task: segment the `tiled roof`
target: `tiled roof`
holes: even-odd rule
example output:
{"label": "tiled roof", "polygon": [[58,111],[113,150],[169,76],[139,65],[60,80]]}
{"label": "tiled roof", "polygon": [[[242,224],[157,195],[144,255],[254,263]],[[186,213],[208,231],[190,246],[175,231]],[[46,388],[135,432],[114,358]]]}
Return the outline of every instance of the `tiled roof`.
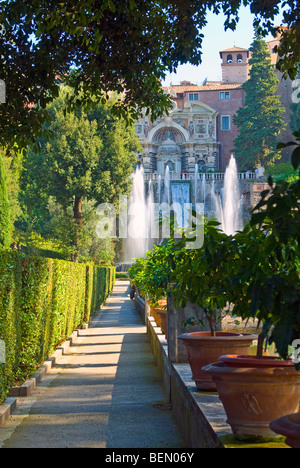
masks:
{"label": "tiled roof", "polygon": [[238,47],[234,46],[229,48],[228,48],[224,50],[220,51],[220,53],[225,52],[236,52],[241,51],[248,52],[248,49]]}
{"label": "tiled roof", "polygon": [[162,88],[167,91],[171,89],[177,93],[204,91],[214,90],[233,89],[239,88],[241,87],[241,83],[221,83],[223,82],[218,83],[214,82],[214,84],[211,84],[207,83],[201,86],[197,85],[176,85],[166,86]]}

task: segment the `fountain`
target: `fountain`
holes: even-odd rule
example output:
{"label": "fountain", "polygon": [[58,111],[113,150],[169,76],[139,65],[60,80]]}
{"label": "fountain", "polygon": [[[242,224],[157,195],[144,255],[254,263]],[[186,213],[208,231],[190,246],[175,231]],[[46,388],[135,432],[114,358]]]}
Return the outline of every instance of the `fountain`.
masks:
{"label": "fountain", "polygon": [[205,173],[203,173],[202,184],[201,188],[202,190],[202,202],[205,206],[206,192],[206,180]]}
{"label": "fountain", "polygon": [[[132,176],[133,180],[131,195],[129,199],[127,215],[127,236],[124,242],[124,251],[123,262],[127,264],[132,263],[134,258],[144,257],[147,251],[154,247],[156,239],[156,225],[154,221],[157,215],[155,208],[155,200],[153,186],[153,182],[149,180],[148,192],[146,195],[145,184],[144,170],[142,166],[137,168]],[[170,204],[170,178],[169,167],[167,166],[164,178],[164,183],[162,188],[162,179],[159,175],[158,182],[157,195],[159,204],[162,202],[169,206]]]}
{"label": "fountain", "polygon": [[152,180],[149,181],[148,196],[146,202],[147,224],[147,240],[146,251],[147,251],[153,248],[154,244],[154,240],[152,230],[153,223],[154,217],[154,202],[153,185],[151,181]]}
{"label": "fountain", "polygon": [[172,206],[176,215],[177,224],[180,229],[182,229],[188,226],[188,213],[185,209],[185,205],[191,203],[190,196],[190,181],[181,181],[179,182],[173,182],[171,185],[171,190]]}
{"label": "fountain", "polygon": [[167,166],[166,169],[164,179],[163,200],[162,198],[163,203],[167,203],[169,206],[170,202],[170,177],[169,166]]}
{"label": "fountain", "polygon": [[158,202],[160,205],[161,201],[161,179],[162,179],[160,174],[159,173],[158,180]]}
{"label": "fountain", "polygon": [[199,176],[198,171],[198,165],[196,162],[195,166],[195,170],[194,183],[194,204],[196,205],[198,197],[198,180]]}
{"label": "fountain", "polygon": [[234,235],[238,230],[242,229],[241,205],[242,201],[239,189],[236,161],[233,155],[232,155],[228,166],[225,172],[223,193],[220,195],[216,194],[214,190],[214,185],[212,185],[212,196],[215,203],[215,207],[216,217],[221,224],[222,231],[228,235]]}
{"label": "fountain", "polygon": [[144,174],[143,166],[141,166],[134,171],[133,178],[132,190],[128,206],[128,230],[125,242],[124,263],[130,263],[135,258],[143,257],[148,249],[149,229],[149,209],[148,200],[150,197],[146,197],[145,191]]}
{"label": "fountain", "polygon": [[[125,249],[124,262],[129,263],[135,258],[144,257],[147,251],[151,249],[158,240],[159,234],[155,229],[158,216],[164,217],[164,213],[156,211],[155,203],[162,204],[169,209],[173,208],[177,218],[177,223],[180,228],[184,228],[188,226],[187,212],[183,205],[191,203],[190,181],[171,181],[168,165],[164,175],[158,177],[156,190],[154,190],[154,182],[150,180],[147,192],[145,188],[144,167],[137,168],[133,176],[133,184],[132,191],[129,201],[127,222],[128,226],[127,237],[125,241]],[[220,229],[229,236],[243,228],[241,212],[242,205],[237,174],[237,168],[235,158],[231,156],[229,164],[225,171],[224,186],[219,194],[215,189],[215,181],[206,181],[205,173],[200,180],[197,164],[195,168],[194,185],[194,199],[195,207],[198,202],[202,203],[205,210],[206,195],[211,196],[211,202],[214,208],[208,208],[209,216],[213,215],[220,223]]]}

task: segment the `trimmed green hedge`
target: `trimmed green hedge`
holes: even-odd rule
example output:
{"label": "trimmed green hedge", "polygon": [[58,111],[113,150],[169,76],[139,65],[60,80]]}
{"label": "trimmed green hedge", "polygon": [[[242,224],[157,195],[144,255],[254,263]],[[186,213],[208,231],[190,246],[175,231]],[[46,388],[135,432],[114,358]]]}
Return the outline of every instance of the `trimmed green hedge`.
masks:
{"label": "trimmed green hedge", "polygon": [[73,330],[79,327],[91,317],[102,305],[110,293],[115,282],[115,267],[102,267],[92,264],[74,263],[62,260],[38,257],[25,257],[17,253],[0,252],[0,339],[4,341],[6,352],[6,362],[0,365],[0,404],[15,381],[21,382],[30,376],[55,349],[58,345],[72,334]]}
{"label": "trimmed green hedge", "polygon": [[22,266],[19,255],[15,253],[4,253],[0,255],[0,339],[4,341],[6,354],[5,359],[5,363],[0,363],[0,402],[2,402],[8,390],[14,381],[19,359],[21,347],[21,326],[20,322],[21,310],[22,280]]}

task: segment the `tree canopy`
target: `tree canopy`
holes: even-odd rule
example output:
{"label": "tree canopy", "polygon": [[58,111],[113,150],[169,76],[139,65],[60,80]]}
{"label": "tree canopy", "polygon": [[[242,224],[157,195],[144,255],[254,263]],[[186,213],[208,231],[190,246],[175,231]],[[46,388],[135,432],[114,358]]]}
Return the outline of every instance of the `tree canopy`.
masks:
{"label": "tree canopy", "polygon": [[281,104],[279,96],[276,93],[278,80],[274,71],[271,65],[271,57],[266,42],[259,37],[256,36],[250,48],[251,58],[249,61],[250,67],[250,74],[249,78],[242,86],[245,92],[245,101],[244,106],[239,109],[233,119],[234,123],[239,129],[239,135],[234,141],[234,149],[236,158],[241,169],[252,169],[259,164],[266,166],[281,158],[281,152],[277,148],[279,134],[285,127],[283,115],[284,109]]}
{"label": "tree canopy", "polygon": [[278,65],[290,76],[295,76],[295,64],[300,60],[299,41],[300,34],[298,1],[251,0],[223,1],[198,0],[191,2],[180,0],[86,0],[61,2],[57,0],[40,1],[2,0],[0,4],[0,78],[6,83],[7,93],[6,105],[0,105],[0,142],[3,146],[15,144],[23,148],[41,132],[42,124],[47,118],[46,105],[59,93],[59,85],[62,80],[74,87],[76,92],[70,103],[71,107],[81,103],[89,104],[93,95],[98,100],[105,100],[109,91],[116,91],[119,96],[112,109],[120,115],[135,119],[138,111],[145,107],[155,118],[170,108],[171,101],[161,88],[159,79],[163,79],[167,71],[174,72],[179,64],[190,63],[196,65],[201,63],[202,30],[207,22],[207,13],[210,9],[216,14],[223,12],[226,18],[224,28],[235,29],[241,5],[249,5],[256,25],[263,34],[275,31],[274,16],[284,7],[284,22],[289,29],[285,30],[279,52],[283,59]]}
{"label": "tree canopy", "polygon": [[48,112],[51,118],[51,122],[45,125],[49,139],[41,137],[39,141],[40,150],[37,152],[29,148],[23,164],[24,168],[21,187],[23,191],[22,198],[30,218],[30,211],[34,217],[49,219],[48,206],[49,197],[53,197],[66,214],[70,207],[73,211],[73,226],[69,233],[70,239],[75,247],[75,253],[77,257],[80,249],[80,238],[82,226],[83,201],[91,202],[95,209],[97,204],[107,202],[117,204],[119,195],[129,194],[131,187],[131,177],[133,165],[137,162],[135,154],[140,148],[133,126],[126,126],[123,120],[114,116],[111,112],[111,108],[114,104],[113,97],[105,104],[98,104],[93,110],[88,113],[81,109],[65,114],[65,102],[71,90],[63,87],[58,98],[48,105]]}

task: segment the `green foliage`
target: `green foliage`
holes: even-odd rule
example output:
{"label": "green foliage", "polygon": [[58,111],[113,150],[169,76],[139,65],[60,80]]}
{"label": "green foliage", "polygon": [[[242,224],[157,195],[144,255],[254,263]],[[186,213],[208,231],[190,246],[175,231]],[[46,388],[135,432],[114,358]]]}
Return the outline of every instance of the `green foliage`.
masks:
{"label": "green foliage", "polygon": [[11,229],[10,208],[7,187],[6,176],[3,161],[0,153],[0,247],[4,248],[6,249],[10,247],[11,235]]}
{"label": "green foliage", "polygon": [[5,345],[6,356],[5,363],[0,363],[0,401],[2,401],[13,383],[17,369],[21,347],[21,325],[20,321],[22,302],[21,303],[22,289],[22,269],[21,258],[17,253],[5,252],[1,252],[0,259],[0,315],[0,339],[4,341]]}
{"label": "green foliage", "polygon": [[146,258],[137,259],[129,271],[130,277],[142,294],[147,296],[154,302],[168,294],[173,296],[175,305],[184,307],[188,301],[201,307],[209,322],[212,334],[214,333],[216,324],[216,311],[225,308],[228,300],[227,292],[228,280],[228,271],[221,268],[225,255],[228,261],[228,248],[231,239],[217,229],[218,221],[204,219],[204,236],[205,242],[201,248],[191,249],[186,249],[186,239],[183,233],[182,239],[176,239],[172,236],[161,245],[155,246],[153,250],[148,252]]}
{"label": "green foliage", "polygon": [[35,230],[45,237],[51,237],[60,241],[62,253],[68,258],[78,258],[79,252],[84,256],[106,262],[112,259],[112,248],[96,238],[96,205],[105,202],[118,204],[120,194],[125,195],[130,192],[133,166],[136,161],[135,153],[140,149],[133,127],[126,126],[125,122],[113,115],[111,109],[115,100],[112,97],[108,103],[95,106],[88,114],[82,108],[70,113],[65,114],[66,96],[72,91],[63,87],[59,96],[48,108],[51,121],[46,127],[51,137],[48,141],[40,139],[38,153],[31,147],[24,162],[21,184],[22,193],[21,198],[26,213],[22,223],[18,223],[19,228],[26,231]]}
{"label": "green foliage", "polygon": [[278,146],[280,148],[285,148],[290,146],[294,147],[291,157],[291,162],[294,169],[295,170],[299,169],[300,161],[300,128],[293,133],[293,134],[295,138],[294,141],[291,141],[287,143],[279,143]]}
{"label": "green foliage", "polygon": [[109,290],[111,286],[110,279],[110,267],[101,267],[94,265],[93,286],[93,290],[91,306],[92,310],[95,311],[99,310],[108,295]]}
{"label": "green foliage", "polygon": [[70,1],[42,3],[37,1],[25,2],[21,0],[5,0],[1,3],[0,22],[2,26],[0,36],[0,77],[9,87],[9,97],[6,104],[0,106],[0,141],[25,147],[41,133],[43,123],[48,119],[46,105],[59,94],[59,78],[64,79],[74,86],[76,92],[69,103],[73,108],[82,103],[88,106],[93,99],[106,101],[109,92],[116,92],[119,96],[113,107],[113,111],[131,121],[135,119],[140,109],[146,108],[155,118],[162,115],[171,108],[171,101],[161,88],[159,79],[164,79],[166,72],[174,72],[180,64],[190,63],[194,65],[200,65],[203,36],[202,31],[207,22],[207,11],[212,10],[215,14],[224,13],[225,17],[224,28],[235,30],[241,5],[249,5],[255,25],[265,35],[276,30],[272,20],[284,5],[284,22],[287,27],[279,51],[281,70],[294,78],[296,64],[300,61],[299,42],[299,25],[296,2],[240,0],[234,2],[224,1],[198,0],[190,3],[179,0],[165,0],[103,1],[85,0],[83,9],[80,2],[75,3]]}
{"label": "green foliage", "polygon": [[116,278],[119,279],[117,278],[124,279],[129,279],[129,277],[128,273],[122,272],[116,272]]}
{"label": "green foliage", "polygon": [[71,335],[72,331],[88,321],[91,315],[97,312],[108,296],[112,289],[115,281],[115,267],[98,267],[92,263],[86,264],[69,262],[61,260],[37,257],[26,257],[17,253],[9,253],[3,252],[0,257],[0,295],[1,299],[0,316],[0,337],[6,344],[6,362],[0,365],[0,400],[2,401],[11,385],[16,381],[21,382],[34,373],[39,366],[54,351],[56,346]]}
{"label": "green foliage", "polygon": [[22,212],[19,200],[20,184],[19,179],[22,166],[22,158],[20,153],[11,152],[13,153],[9,154],[3,147],[0,151],[3,161],[6,178],[7,190],[10,209],[10,231],[11,243],[15,243],[17,240],[17,234],[15,230],[14,224]]}
{"label": "green foliage", "polygon": [[281,157],[281,153],[277,146],[277,137],[284,128],[283,109],[281,105],[279,96],[276,93],[278,81],[274,71],[271,66],[270,54],[266,42],[257,36],[250,48],[252,55],[249,61],[250,67],[250,77],[242,86],[245,92],[245,106],[239,109],[233,118],[234,124],[239,128],[239,135],[234,142],[234,149],[236,158],[240,169],[251,169],[257,165],[261,165],[265,167]]}
{"label": "green foliage", "polygon": [[295,172],[295,171],[291,163],[277,163],[279,164],[270,165],[265,171],[265,176],[268,178],[270,175],[275,183],[276,182],[280,180],[286,180],[289,182],[297,181],[296,180],[298,176]]}
{"label": "green foliage", "polygon": [[[130,270],[130,276],[142,293],[156,299],[168,292],[173,295],[175,303],[183,306],[189,301],[202,307],[214,333],[216,311],[227,311],[244,319],[253,318],[263,322],[263,329],[258,348],[258,356],[262,355],[263,340],[267,339],[270,344],[274,343],[281,358],[286,359],[290,354],[293,341],[300,338],[300,177],[293,182],[281,180],[274,184],[273,179],[269,177],[270,188],[261,192],[261,199],[252,212],[251,218],[242,231],[230,236],[220,232],[217,221],[211,220],[204,222],[204,243],[199,249],[189,250],[185,248],[185,238],[178,240],[171,239],[147,253],[147,257],[136,262]],[[292,163],[295,171],[300,169],[300,132],[295,132],[296,141],[285,144],[295,146],[292,156]]]}
{"label": "green foliage", "polygon": [[179,261],[179,257],[181,253],[179,242],[172,237],[166,240],[163,244],[155,245],[153,249],[147,252],[146,258],[135,259],[135,263],[131,267],[128,272],[131,279],[138,289],[142,296],[147,296],[153,304],[163,297],[166,297],[170,283],[174,280],[172,275]]}

